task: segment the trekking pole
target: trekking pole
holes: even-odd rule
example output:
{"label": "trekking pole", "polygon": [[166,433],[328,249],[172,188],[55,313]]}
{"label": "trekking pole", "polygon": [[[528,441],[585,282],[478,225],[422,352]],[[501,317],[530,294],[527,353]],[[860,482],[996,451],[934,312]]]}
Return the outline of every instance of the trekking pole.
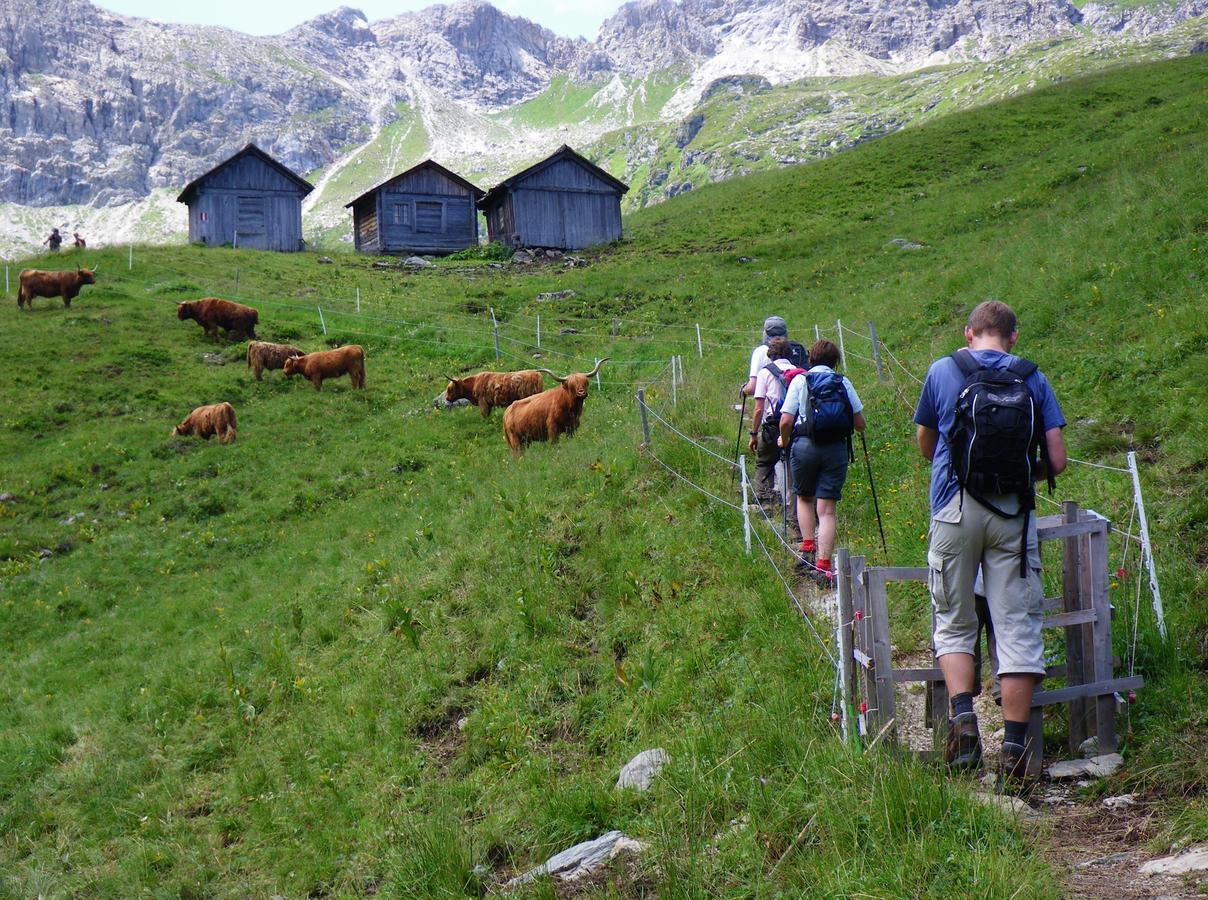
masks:
{"label": "trekking pole", "polygon": [[781,491],[782,503],[782,530],[784,542],[788,543],[789,539],[787,527],[787,519],[789,472],[789,448],[782,448],[782,462],[783,466]]}
{"label": "trekking pole", "polygon": [[871,465],[864,432],[861,430],[860,435],[867,468],[874,505],[883,551],[887,554],[887,545],[883,529],[882,521],[877,498]]}
{"label": "trekking pole", "polygon": [[[738,424],[738,431],[736,439],[736,445],[734,454],[734,458],[736,463],[739,455],[745,415],[745,410],[747,395],[742,392],[742,406],[739,417]],[[731,474],[731,485],[733,485],[736,469],[732,467]]]}

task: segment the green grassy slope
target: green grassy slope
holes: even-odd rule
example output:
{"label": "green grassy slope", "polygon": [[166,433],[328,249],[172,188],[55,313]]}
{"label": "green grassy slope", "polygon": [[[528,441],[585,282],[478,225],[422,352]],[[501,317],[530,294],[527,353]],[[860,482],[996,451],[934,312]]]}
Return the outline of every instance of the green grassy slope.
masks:
{"label": "green grassy slope", "polygon": [[[969,304],[989,295],[1009,300],[1022,316],[1022,350],[1049,371],[1066,411],[1073,456],[1118,465],[1126,447],[1140,450],[1172,641],[1163,646],[1142,614],[1136,664],[1150,682],[1125,723],[1127,767],[1114,786],[1136,789],[1158,814],[1151,837],[1166,842],[1204,834],[1206,657],[1204,464],[1206,137],[1203,56],[1095,76],[885,138],[822,162],[717,185],[631,217],[626,240],[578,270],[373,270],[368,260],[183,248],[137,251],[133,273],[118,253],[89,254],[103,275],[67,312],[48,300],[22,314],[9,299],[0,340],[12,375],[0,443],[0,544],[0,887],[9,895],[470,895],[576,841],[618,827],[652,846],[596,889],[624,895],[647,885],[670,895],[1059,896],[1061,886],[1014,825],[937,771],[883,752],[862,756],[840,747],[831,722],[832,670],[765,563],[743,556],[737,520],[639,454],[631,385],[674,351],[687,354],[674,422],[724,454],[734,439],[733,397],[757,323],[777,311],[796,329],[871,320],[903,365],[921,376],[930,358],[954,348]],[[526,359],[539,313],[547,363],[558,369],[613,355],[574,439],[510,462],[495,418],[429,409],[447,368],[492,364],[489,308],[500,318],[507,352]],[[924,556],[926,472],[910,444],[913,382],[882,386],[855,355],[848,368],[864,396],[890,554],[880,554],[866,481],[855,472],[841,508],[842,542],[879,560],[916,565]],[[261,335],[310,348],[353,339],[367,347],[368,390],[248,378],[238,343],[215,348],[173,314],[173,301],[235,290],[261,308]],[[241,434],[230,448],[167,437],[194,404],[222,399],[237,406]],[[1060,492],[1125,520],[1127,484],[1114,472],[1074,467]],[[613,792],[616,771],[635,751],[663,745],[673,761],[648,795]],[[726,471],[656,428],[655,453],[728,499]],[[895,644],[904,651],[925,646],[926,607],[917,595],[893,597]],[[1127,657],[1133,595],[1118,587],[1120,654]],[[705,326],[705,358],[695,360],[690,328]],[[665,378],[648,395],[660,410],[671,405]],[[538,304],[537,292],[566,288],[576,297]],[[909,252],[888,243],[900,236],[925,245]]]}

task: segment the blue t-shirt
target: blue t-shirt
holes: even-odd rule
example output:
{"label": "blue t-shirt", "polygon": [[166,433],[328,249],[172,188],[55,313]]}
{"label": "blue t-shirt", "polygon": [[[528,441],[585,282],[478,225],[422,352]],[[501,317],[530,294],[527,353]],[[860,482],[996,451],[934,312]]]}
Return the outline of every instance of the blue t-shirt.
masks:
{"label": "blue t-shirt", "polygon": [[[965,379],[956,363],[949,357],[944,357],[931,364],[914,415],[914,423],[938,431],[940,436],[932,460],[930,490],[930,506],[932,516],[942,510],[957,492],[959,487],[955,474],[952,470],[946,436],[953,424],[955,403]],[[1038,369],[1024,381],[1041,413],[1045,430],[1067,424],[1050,384]],[[971,351],[979,364],[988,368],[1006,368],[1019,357],[991,349]]]}
{"label": "blue t-shirt", "polygon": [[[802,404],[804,400],[807,381],[806,377],[798,376],[789,385],[785,400],[781,409],[782,414],[794,415],[799,423],[802,418]],[[854,413],[861,413],[863,406],[851,382],[846,376],[842,376],[842,380]],[[823,365],[818,365],[810,368],[807,373],[834,373],[830,367]]]}

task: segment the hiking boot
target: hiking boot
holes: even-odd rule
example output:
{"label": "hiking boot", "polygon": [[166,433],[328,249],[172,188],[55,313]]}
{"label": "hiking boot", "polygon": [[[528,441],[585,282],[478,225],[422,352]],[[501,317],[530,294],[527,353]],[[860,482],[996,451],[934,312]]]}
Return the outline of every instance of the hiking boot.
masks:
{"label": "hiking boot", "polygon": [[813,563],[803,560],[798,563],[797,571],[814,584],[825,591],[834,590],[836,586],[834,570],[828,569],[824,570],[816,567]]}
{"label": "hiking boot", "polygon": [[948,731],[944,757],[945,762],[949,769],[956,771],[972,771],[981,765],[982,751],[976,713],[962,713],[949,721]]}
{"label": "hiking boot", "polygon": [[997,786],[1000,792],[1026,796],[1036,785],[1037,779],[1027,773],[1027,754],[1024,746],[1013,742],[1003,742],[997,776]]}

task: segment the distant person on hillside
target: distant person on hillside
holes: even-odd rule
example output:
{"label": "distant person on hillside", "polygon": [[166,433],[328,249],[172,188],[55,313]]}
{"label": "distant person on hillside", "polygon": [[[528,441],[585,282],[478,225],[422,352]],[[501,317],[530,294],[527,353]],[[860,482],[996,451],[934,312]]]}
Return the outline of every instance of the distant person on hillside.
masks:
{"label": "distant person on hillside", "polygon": [[779,431],[779,410],[786,393],[785,373],[793,367],[789,358],[789,341],[784,337],[774,337],[766,347],[768,361],[757,375],[754,393],[755,405],[748,449],[756,455],[754,486],[756,498],[760,503],[779,506],[781,501],[775,486],[775,470],[781,456],[778,439]]}
{"label": "distant person on hillside", "polygon": [[839,352],[834,343],[821,338],[810,347],[809,357],[812,364],[804,377],[795,378],[789,386],[779,422],[782,447],[788,447],[799,527],[802,536],[801,559],[797,568],[825,589],[834,586],[834,574],[832,560],[837,525],[836,510],[852,456],[850,440],[853,430],[864,431],[866,426],[861,402],[850,380],[833,369],[839,362]]}
{"label": "distant person on hillside", "polygon": [[58,228],[52,228],[51,232],[43,242],[43,246],[48,246],[51,252],[58,252],[63,240]]}
{"label": "distant person on hillside", "polygon": [[76,249],[85,249],[86,245],[85,239],[77,232],[73,232],[73,244]]}
{"label": "distant person on hillside", "polygon": [[[1027,728],[1035,684],[1045,673],[1043,654],[1043,589],[1034,511],[1033,479],[1059,474],[1068,464],[1062,431],[1066,421],[1049,383],[1033,364],[1010,354],[1018,338],[1016,315],[1006,304],[990,300],[974,308],[964,332],[968,347],[931,364],[914,416],[921,453],[931,462],[930,501],[929,584],[934,614],[933,645],[952,703],[944,761],[954,770],[977,768],[981,762],[981,745],[976,714],[973,710],[974,656],[979,626],[973,589],[979,566],[992,628],[1005,728],[999,773],[1002,783],[1024,785],[1027,765]],[[994,404],[974,402],[983,390],[994,392]],[[989,428],[995,432],[991,444],[979,439]]]}

